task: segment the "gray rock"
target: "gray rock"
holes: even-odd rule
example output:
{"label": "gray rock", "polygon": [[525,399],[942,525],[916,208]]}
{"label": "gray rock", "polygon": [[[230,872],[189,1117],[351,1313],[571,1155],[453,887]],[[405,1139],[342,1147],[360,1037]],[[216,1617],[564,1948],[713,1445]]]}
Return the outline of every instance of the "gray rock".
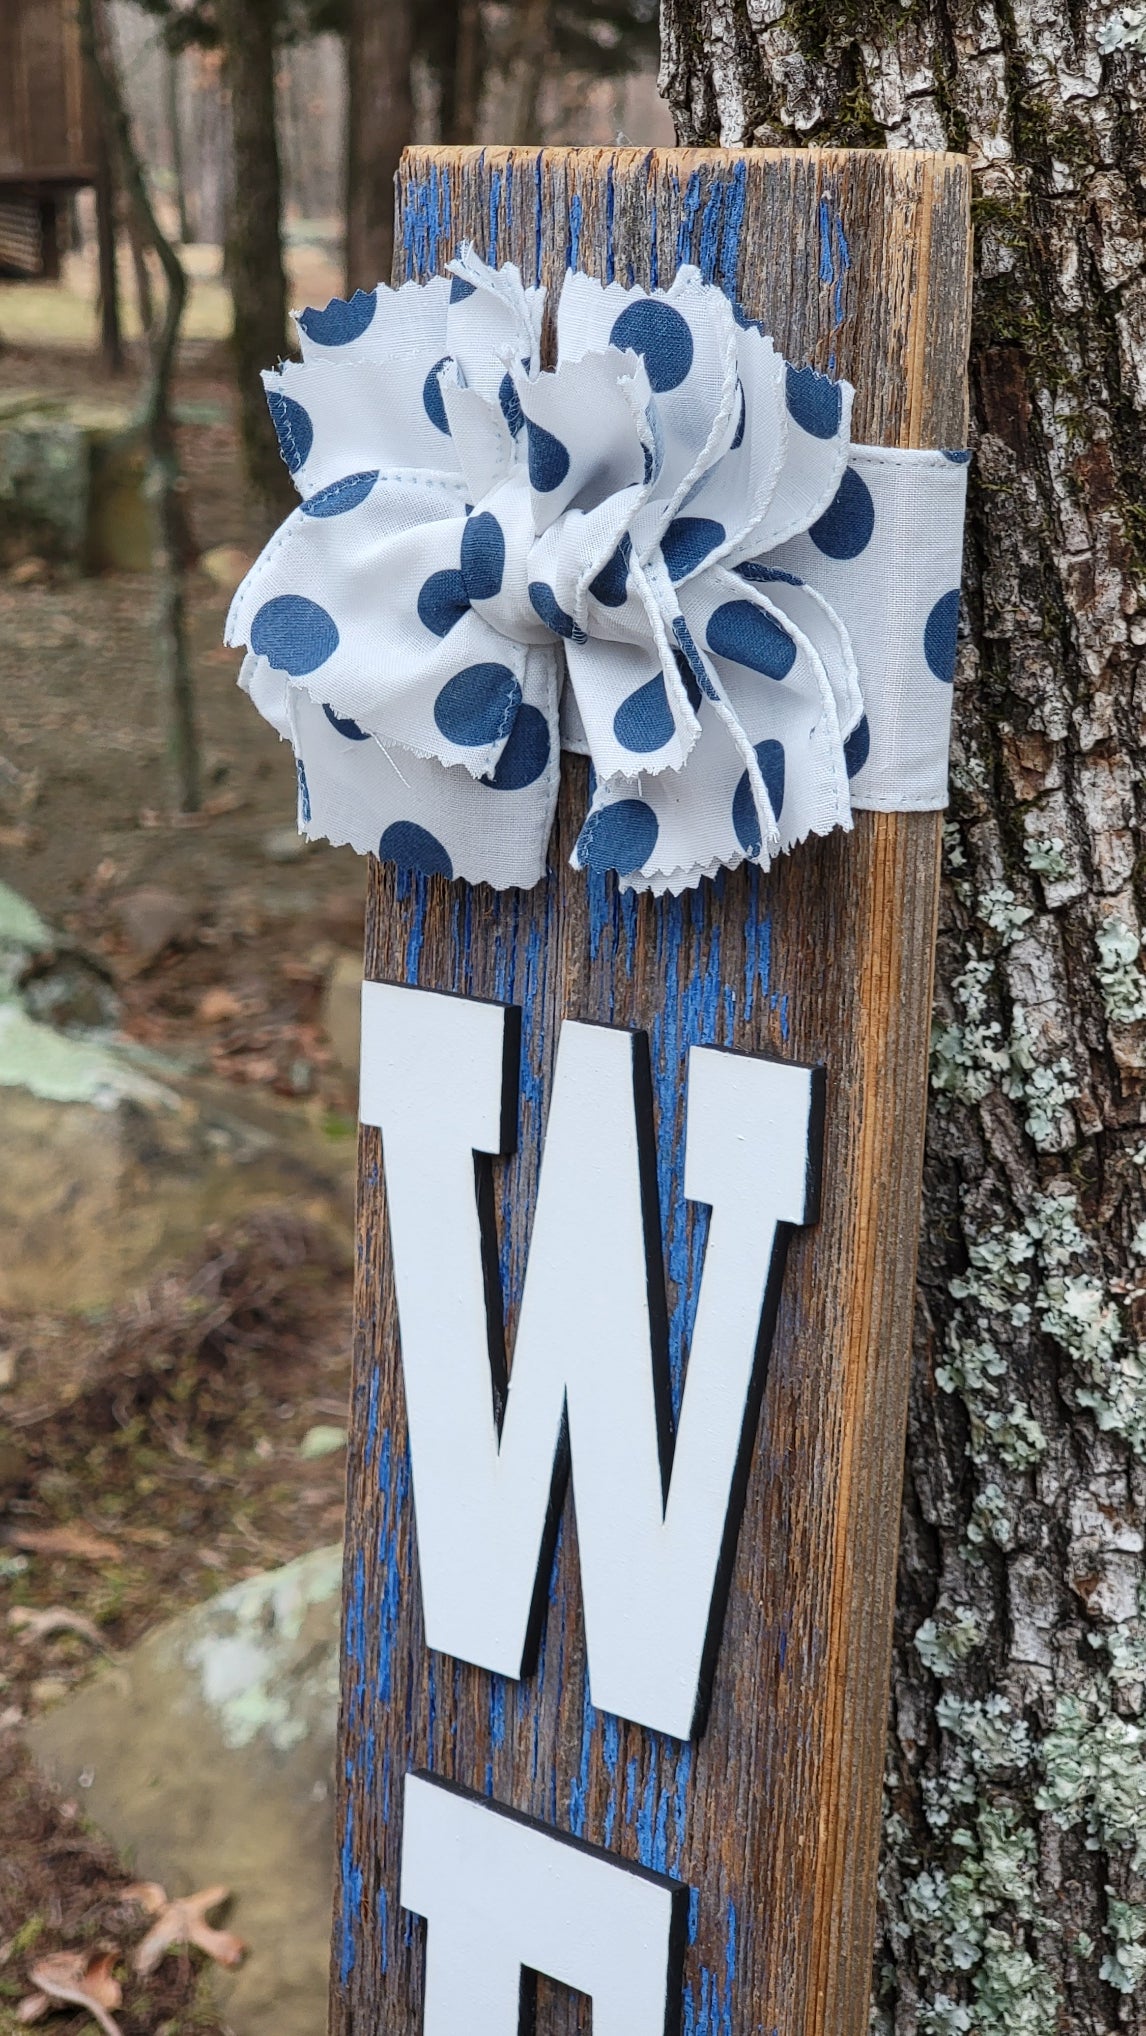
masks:
{"label": "gray rock", "polygon": [[32,1750],[54,1779],[108,1835],[141,1877],[158,1880],[174,1895],[225,1882],[235,1895],[228,1922],[252,1947],[243,1967],[214,1981],[226,2021],[238,2036],[316,2036],[325,2027],[334,1845],[333,1807],[341,1550],[330,1546],[243,1583],[158,1629],[128,1655],[29,1729]]}
{"label": "gray rock", "polygon": [[69,1038],[29,1019],[16,1005],[0,1005],[0,1308],[93,1308],[110,1304],[197,1245],[206,1227],[279,1202],[350,1237],[353,1216],[354,1141],[329,1139],[295,1107],[180,1074],[100,1043]]}
{"label": "gray rock", "polygon": [[[353,1209],[353,1141],[330,1139],[295,1107],[190,1075],[169,1061],[118,1041],[105,1025],[91,1025],[115,994],[18,894],[0,884],[0,1308],[89,1308],[107,1305],[194,1246],[207,1226],[278,1201],[349,1234]],[[137,931],[142,946],[174,936],[175,917],[188,909],[172,893],[136,892],[147,905]]]}

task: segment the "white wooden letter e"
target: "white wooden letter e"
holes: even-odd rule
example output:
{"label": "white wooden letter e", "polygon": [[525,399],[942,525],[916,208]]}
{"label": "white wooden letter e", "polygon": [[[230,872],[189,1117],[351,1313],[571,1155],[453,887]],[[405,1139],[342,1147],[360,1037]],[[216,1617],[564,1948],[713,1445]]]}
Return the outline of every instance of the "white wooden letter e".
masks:
{"label": "white wooden letter e", "polygon": [[684,1183],[687,1198],[711,1206],[711,1220],[679,1424],[672,1438],[646,1036],[567,1020],[562,1024],[510,1380],[506,1382],[488,1157],[513,1149],[517,1118],[519,1013],[498,1005],[369,982],[363,992],[361,1120],[381,1129],[408,1420],[425,1631],[428,1646],[515,1679],[529,1671],[542,1617],[568,1444],[572,1467],[592,1703],[597,1707],[683,1739],[702,1728],[759,1407],[787,1230],[815,1219],[822,1108],[822,1071],[703,1047],[689,1050]]}

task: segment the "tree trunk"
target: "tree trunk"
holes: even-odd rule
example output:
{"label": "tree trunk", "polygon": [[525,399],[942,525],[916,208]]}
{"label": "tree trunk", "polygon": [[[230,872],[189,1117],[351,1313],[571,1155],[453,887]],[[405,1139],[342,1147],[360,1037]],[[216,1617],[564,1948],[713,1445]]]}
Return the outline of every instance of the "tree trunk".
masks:
{"label": "tree trunk", "polygon": [[478,116],[485,73],[486,51],[480,0],[450,0],[450,5],[434,8],[435,35],[431,63],[437,74],[439,107],[438,138],[442,143],[467,146],[477,139]]}
{"label": "tree trunk", "polygon": [[179,52],[166,45],[163,55],[165,105],[174,193],[177,210],[179,243],[185,246],[194,240],[188,197],[180,93],[181,60]]}
{"label": "tree trunk", "polygon": [[394,226],[394,179],[402,149],[411,141],[413,130],[411,67],[413,32],[411,0],[350,0],[347,45],[348,72],[346,238],[346,289],[370,289],[391,275]]}
{"label": "tree trunk", "polygon": [[[975,452],[933,1069],[933,1100],[891,1728],[876,2026],[900,2036],[1043,2036],[1146,2029],[1146,1619],[1146,1376],[1138,1336],[1144,1320],[1146,987],[1139,965],[1139,895],[1146,830],[1141,765],[1145,695],[1141,487],[1146,415],[1146,252],[1139,17],[1051,0],[1037,12],[963,0],[742,6],[738,0],[665,0],[663,81],[683,142],[859,144],[966,149],[976,167],[978,240],[972,378]],[[823,252],[825,288],[841,282],[848,263],[845,228]]]}
{"label": "tree trunk", "polygon": [[237,376],[241,442],[248,482],[267,519],[274,522],[293,506],[294,495],[279,454],[260,379],[261,371],[277,365],[287,345],[287,296],[282,244],[281,181],[276,119],[276,31],[280,9],[279,0],[218,0],[217,9],[230,105],[233,171],[227,235],[226,268],[233,304],[233,349]]}
{"label": "tree trunk", "polygon": [[154,251],[163,275],[166,297],[162,319],[151,319],[145,331],[148,365],[134,426],[147,448],[146,490],[154,511],[153,567],[156,591],[156,648],[165,706],[167,747],[176,799],[181,812],[197,812],[201,799],[201,762],[192,674],[187,637],[184,573],[193,555],[185,511],[171,403],[171,387],[187,290],[186,276],[171,244],[159,229],[120,83],[119,68],[102,0],[79,0],[79,25],[85,56],[96,84],[101,114],[120,183],[145,247]]}
{"label": "tree trunk", "polygon": [[524,142],[539,141],[538,126],[540,92],[550,51],[550,0],[524,0],[516,56],[510,129],[515,141]]}
{"label": "tree trunk", "polygon": [[116,202],[110,152],[101,119],[96,126],[97,152],[95,199],[98,276],[98,302],[100,333],[100,355],[105,372],[115,375],[122,373],[125,366],[120,313],[116,237]]}

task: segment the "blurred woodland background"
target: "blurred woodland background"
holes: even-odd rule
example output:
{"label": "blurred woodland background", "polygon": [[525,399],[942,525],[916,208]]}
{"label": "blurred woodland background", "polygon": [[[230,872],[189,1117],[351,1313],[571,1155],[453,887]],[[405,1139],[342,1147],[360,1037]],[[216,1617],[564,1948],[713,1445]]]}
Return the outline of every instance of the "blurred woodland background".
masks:
{"label": "blurred woodland background", "polygon": [[[657,95],[655,0],[113,0],[1,0],[0,22],[0,2033],[52,2011],[64,2033],[102,2017],[124,2036],[190,2031],[309,2036],[324,2025],[331,1880],[334,1689],[351,1287],[355,1095],[364,869],[358,857],[296,835],[294,760],[236,690],[237,656],[221,644],[230,593],[292,500],[258,374],[293,347],[289,312],[390,276],[393,167],[410,138],[671,142],[669,115]],[[186,1908],[173,1898],[227,1884],[248,1956],[243,1965],[214,1898]],[[171,1890],[133,1883],[133,1862]]]}

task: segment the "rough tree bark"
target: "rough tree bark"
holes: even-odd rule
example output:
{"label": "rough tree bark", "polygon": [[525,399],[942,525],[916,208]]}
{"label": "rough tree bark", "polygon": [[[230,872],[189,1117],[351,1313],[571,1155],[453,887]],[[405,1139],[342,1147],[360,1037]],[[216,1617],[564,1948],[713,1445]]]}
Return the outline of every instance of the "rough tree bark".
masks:
{"label": "rough tree bark", "polygon": [[412,72],[413,24],[411,0],[350,0],[347,39],[348,75],[346,237],[346,285],[348,294],[359,287],[368,291],[391,275],[394,223],[394,179],[402,149],[411,141],[413,130]]}
{"label": "rough tree bark", "polygon": [[[1144,1106],[1146,991],[1138,954],[1146,813],[1141,767],[1146,689],[1141,483],[1146,445],[1146,76],[1141,9],[1092,0],[842,0],[665,0],[663,83],[684,142],[828,142],[967,150],[976,169],[978,258],[972,373],[975,457],[933,1071],[934,1093],[891,1727],[876,2028],[941,2036],[1042,2036],[1146,2029],[1146,1569],[1146,1450]],[[847,267],[844,239],[824,249],[825,287]]]}
{"label": "rough tree bark", "polygon": [[261,371],[277,364],[287,345],[287,292],[282,249],[282,199],[275,96],[276,44],[282,0],[216,0],[230,110],[233,176],[228,215],[226,270],[233,306],[233,347],[237,384],[241,443],[248,482],[268,521],[275,522],[295,504],[294,492],[279,454],[260,379]]}

